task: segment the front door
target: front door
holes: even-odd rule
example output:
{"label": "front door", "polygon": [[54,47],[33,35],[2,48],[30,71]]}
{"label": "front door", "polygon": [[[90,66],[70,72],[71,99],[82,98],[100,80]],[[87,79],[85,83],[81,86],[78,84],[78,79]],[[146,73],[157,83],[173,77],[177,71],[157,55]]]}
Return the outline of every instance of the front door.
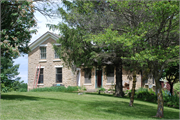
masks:
{"label": "front door", "polygon": [[96,70],[97,80],[97,87],[100,88],[102,84],[102,70]]}

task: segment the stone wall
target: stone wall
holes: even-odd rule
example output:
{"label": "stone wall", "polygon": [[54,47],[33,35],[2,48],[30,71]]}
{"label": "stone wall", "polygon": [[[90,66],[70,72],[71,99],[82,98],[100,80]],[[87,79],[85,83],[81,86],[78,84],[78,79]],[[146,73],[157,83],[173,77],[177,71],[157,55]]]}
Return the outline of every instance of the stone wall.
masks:
{"label": "stone wall", "polygon": [[69,69],[63,65],[63,61],[59,59],[55,59],[54,56],[53,42],[54,44],[55,42],[56,41],[50,38],[43,43],[41,44],[45,45],[43,44],[47,45],[46,48],[46,59],[40,59],[40,50],[39,46],[33,50],[28,54],[28,90],[31,89],[33,89],[34,79],[35,77],[36,67],[38,64],[41,65],[41,68],[44,68],[43,75],[44,79],[42,84],[38,84],[37,87],[49,87],[54,85],[52,84],[57,84],[56,81],[56,67],[62,67],[62,83],[60,83],[66,86],[76,86],[77,84],[76,79],[76,75]]}

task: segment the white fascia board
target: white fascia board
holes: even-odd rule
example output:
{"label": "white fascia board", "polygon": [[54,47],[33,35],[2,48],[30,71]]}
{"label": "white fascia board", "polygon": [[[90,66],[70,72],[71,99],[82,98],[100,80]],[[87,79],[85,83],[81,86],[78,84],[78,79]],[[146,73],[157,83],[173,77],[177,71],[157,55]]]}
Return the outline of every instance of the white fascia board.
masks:
{"label": "white fascia board", "polygon": [[38,39],[35,43],[33,43],[29,46],[31,50],[33,50],[37,47],[48,39],[51,38],[55,40],[56,42],[58,38],[59,39],[58,37],[53,35],[49,33],[45,34],[44,36],[40,37],[39,41]]}

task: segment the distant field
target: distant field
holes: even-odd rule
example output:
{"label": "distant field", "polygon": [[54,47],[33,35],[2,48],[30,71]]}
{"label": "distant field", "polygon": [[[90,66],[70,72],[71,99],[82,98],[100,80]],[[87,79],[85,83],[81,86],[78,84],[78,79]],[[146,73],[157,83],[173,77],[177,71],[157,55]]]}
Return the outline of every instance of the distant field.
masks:
{"label": "distant field", "polygon": [[[151,116],[155,116],[157,108],[157,104],[139,101],[135,99],[134,107],[128,107],[129,99],[125,98],[117,98],[112,96],[108,96],[88,94],[79,95],[76,93],[51,92],[22,92],[24,93],[16,92],[12,92],[8,93],[1,93],[1,100],[0,109],[1,107],[0,116],[0,120],[19,119],[27,119],[25,120],[34,119],[50,119],[54,120],[63,119],[98,119],[96,120],[103,119],[141,119],[158,119]],[[179,110],[172,108],[164,107],[164,119],[179,119]]]}

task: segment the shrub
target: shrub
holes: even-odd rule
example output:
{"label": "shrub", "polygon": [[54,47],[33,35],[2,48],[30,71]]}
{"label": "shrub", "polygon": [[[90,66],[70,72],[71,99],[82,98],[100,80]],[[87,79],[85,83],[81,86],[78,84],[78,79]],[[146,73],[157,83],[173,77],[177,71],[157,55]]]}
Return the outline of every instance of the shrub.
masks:
{"label": "shrub", "polygon": [[78,91],[78,87],[76,86],[68,86],[67,88],[63,86],[58,86],[54,87],[50,87],[38,88],[30,90],[30,92],[71,92]]}
{"label": "shrub", "polygon": [[98,89],[101,91],[105,91],[106,89],[102,87]]}
{"label": "shrub", "polygon": [[180,87],[180,82],[176,83],[175,83],[173,87],[175,91],[175,92],[179,92],[180,94],[180,89],[179,85]]}

